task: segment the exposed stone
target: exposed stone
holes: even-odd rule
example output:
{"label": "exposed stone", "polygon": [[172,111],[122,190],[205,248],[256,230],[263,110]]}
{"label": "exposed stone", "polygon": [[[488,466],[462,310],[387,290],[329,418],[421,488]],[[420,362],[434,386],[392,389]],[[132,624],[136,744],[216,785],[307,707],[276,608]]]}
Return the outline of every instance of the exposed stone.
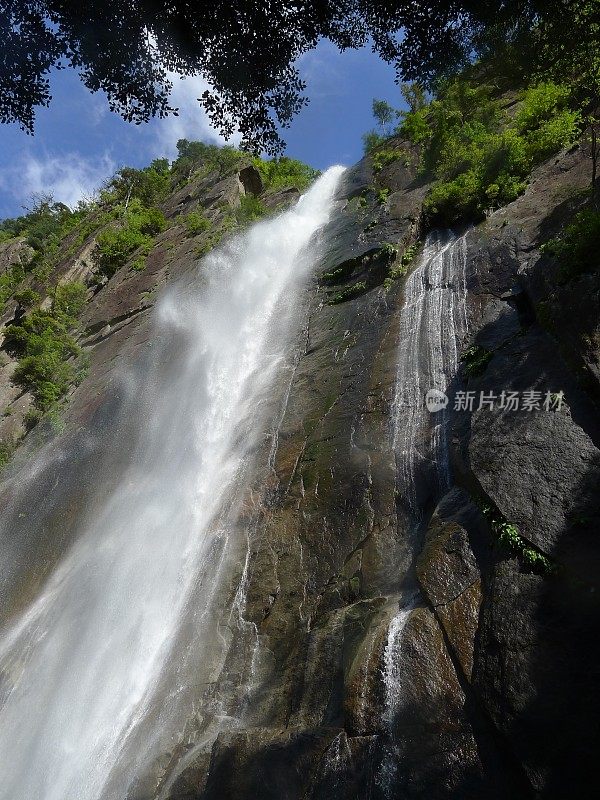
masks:
{"label": "exposed stone", "polygon": [[239,171],[238,176],[246,194],[252,194],[257,196],[262,193],[264,188],[262,179],[258,170],[252,164],[243,168]]}
{"label": "exposed stone", "polygon": [[[286,404],[278,418],[277,449],[243,501],[238,538],[248,550],[243,626],[224,621],[218,633],[234,643],[222,673],[215,664],[210,697],[233,696],[252,652],[257,684],[241,717],[243,730],[224,730],[190,759],[187,748],[180,764],[172,753],[160,768],[173,777],[169,800],[352,799],[458,800],[587,797],[598,746],[594,701],[597,694],[599,467],[597,407],[600,348],[597,274],[558,287],[538,245],[552,236],[575,206],[556,202],[558,193],[585,185],[588,166],[584,152],[566,153],[537,169],[527,193],[467,234],[470,343],[494,352],[481,376],[460,375],[452,389],[492,392],[534,390],[566,393],[562,410],[456,412],[450,416],[454,486],[415,526],[398,514],[390,422],[396,376],[398,314],[402,304],[402,280],[383,287],[384,268],[361,295],[333,307],[322,274],[350,264],[347,281],[363,280],[369,271],[362,258],[389,243],[401,249],[415,240],[426,183],[417,177],[413,151],[407,162],[389,166],[379,175],[391,192],[385,205],[377,202],[370,158],[349,169],[340,186],[336,213],[320,237],[323,260],[304,297],[305,324],[297,339]],[[163,208],[174,224],[159,236],[142,273],[124,267],[90,299],[83,317],[90,373],[69,399],[65,431],[53,445],[28,435],[17,455],[26,466],[27,455],[44,445],[44,465],[34,479],[26,470],[0,486],[0,500],[17,522],[2,547],[4,561],[0,594],[3,623],[27,604],[71,542],[82,519],[93,511],[99,481],[105,496],[118,481],[137,433],[134,422],[115,437],[109,424],[123,402],[135,404],[136,380],[152,357],[151,306],[158,290],[173,279],[202,280],[202,265],[179,217],[201,207],[213,222],[224,218],[246,192],[261,193],[252,167],[237,175],[197,177],[166,200]],[[536,574],[517,554],[502,547],[474,501],[491,501],[504,518],[560,566],[552,575]],[[390,622],[411,596],[415,604],[395,649],[396,696],[387,696],[383,675]],[[31,401],[10,383],[14,361],[0,367],[0,397],[22,417]],[[58,268],[62,279],[87,279],[85,246]],[[293,188],[262,197],[270,209],[293,201],[298,193]],[[9,415],[0,422],[0,436],[20,435]],[[239,573],[230,575],[222,596],[234,596]],[[31,515],[43,520],[39,536],[32,536]],[[554,325],[540,325],[545,302]],[[14,257],[0,247],[0,267]]]}

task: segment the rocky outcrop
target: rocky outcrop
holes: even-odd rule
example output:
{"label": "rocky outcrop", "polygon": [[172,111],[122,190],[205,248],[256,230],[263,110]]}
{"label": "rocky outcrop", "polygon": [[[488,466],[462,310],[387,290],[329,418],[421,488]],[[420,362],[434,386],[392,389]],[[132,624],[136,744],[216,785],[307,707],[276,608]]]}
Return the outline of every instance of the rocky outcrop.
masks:
{"label": "rocky outcrop", "polygon": [[[463,366],[450,393],[540,392],[540,398],[564,392],[563,407],[514,412],[484,406],[450,413],[453,485],[444,495],[424,498],[420,523],[412,526],[400,511],[391,429],[403,280],[389,275],[404,251],[421,237],[420,209],[427,187],[416,171],[417,155],[385,165],[375,176],[368,158],[347,172],[338,194],[339,210],[324,232],[321,269],[305,292],[305,327],[298,337],[296,357],[274,436],[265,444],[239,527],[248,538],[246,560],[230,583],[243,582],[239,622],[221,621],[234,644],[205,704],[235,722],[193,732],[166,758],[158,777],[136,795],[137,800],[362,799],[406,798],[438,800],[587,797],[598,741],[593,699],[597,695],[598,545],[600,459],[598,420],[600,353],[598,272],[560,285],[540,247],[576,211],[588,178],[587,152],[579,147],[539,167],[524,195],[467,233],[469,333],[459,350],[477,347],[487,352],[485,367],[473,375]],[[10,566],[3,597],[6,616],[25,604],[71,539],[84,509],[93,509],[97,481],[106,493],[119,474],[136,431],[122,431],[115,442],[109,424],[116,408],[136,393],[118,379],[121,364],[134,362],[141,371],[153,348],[148,312],[158,289],[193,269],[199,242],[185,234],[177,217],[200,206],[216,220],[246,192],[260,193],[257,177],[250,169],[219,182],[215,175],[193,181],[169,198],[163,207],[175,224],[159,236],[143,273],[124,268],[89,302],[84,321],[92,369],[73,394],[58,448],[48,450],[45,469],[16,486],[9,481],[0,491],[20,523],[2,546]],[[519,542],[509,547],[485,508],[498,520],[518,528]],[[28,516],[33,508],[47,520],[41,535],[31,536]],[[272,209],[296,198],[293,190],[264,198]],[[527,547],[543,558],[532,565],[524,555]],[[8,392],[11,365],[1,367]]]}
{"label": "rocky outcrop", "polygon": [[[390,408],[395,378],[396,324],[402,300],[402,282],[385,287],[370,275],[362,257],[388,241],[401,249],[416,238],[422,190],[410,169],[377,177],[392,190],[383,207],[369,193],[374,182],[367,159],[347,175],[342,192],[344,208],[327,230],[323,274],[339,276],[342,288],[364,282],[364,292],[332,306],[331,278],[320,283],[311,306],[305,341],[279,431],[279,444],[252,549],[246,616],[256,627],[270,663],[263,676],[266,694],[256,700],[244,734],[221,734],[212,749],[207,784],[170,797],[218,798],[261,796],[296,797],[560,798],[574,790],[585,795],[597,741],[591,704],[598,655],[592,631],[598,614],[596,590],[599,457],[596,407],[598,278],[588,275],[561,289],[553,283],[539,245],[557,232],[573,208],[557,213],[556,196],[577,192],[588,181],[586,153],[580,148],[540,167],[524,196],[467,234],[469,336],[460,349],[477,346],[493,353],[481,376],[460,375],[452,391],[565,393],[563,408],[514,413],[485,408],[452,414],[451,455],[455,486],[425,513],[420,530],[407,530],[396,513],[394,460],[390,448]],[[550,567],[538,570],[501,542],[480,507],[490,503],[508,524],[517,525],[523,543],[546,555]],[[564,340],[540,324],[536,311],[542,303],[551,302],[563,321],[575,296],[584,310],[581,319],[570,315]],[[396,698],[386,698],[386,664],[392,650]],[[398,641],[389,643],[394,619],[410,603]],[[569,731],[548,741],[548,730]]]}

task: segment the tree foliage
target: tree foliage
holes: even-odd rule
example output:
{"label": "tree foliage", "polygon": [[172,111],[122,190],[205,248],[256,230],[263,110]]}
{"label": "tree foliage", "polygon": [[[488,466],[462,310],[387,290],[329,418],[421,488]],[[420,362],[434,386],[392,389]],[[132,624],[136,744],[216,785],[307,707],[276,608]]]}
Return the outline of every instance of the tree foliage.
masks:
{"label": "tree foliage", "polygon": [[473,83],[468,79],[459,77],[448,82],[443,92],[424,111],[429,129],[422,157],[423,169],[438,179],[425,200],[424,207],[431,224],[451,225],[462,221],[482,218],[486,210],[499,207],[515,199],[524,191],[531,170],[551,154],[573,143],[581,132],[581,112],[569,106],[572,93],[565,87],[548,82],[534,85],[522,90],[518,98],[518,110],[513,119],[503,112],[489,85]]}
{"label": "tree foliage", "polygon": [[396,117],[396,113],[392,106],[387,101],[378,99],[374,99],[372,103],[372,111],[375,118],[382,131],[385,135],[389,135],[390,131],[390,126]]}
{"label": "tree foliage", "polygon": [[83,5],[72,0],[0,0],[0,25],[4,54],[0,64],[0,121],[17,121],[25,130],[33,131],[36,107],[50,103],[49,72],[54,68],[74,67],[89,90],[106,92],[110,108],[135,124],[177,112],[168,102],[174,74],[203,74],[210,86],[199,99],[214,125],[228,137],[237,128],[242,134],[242,146],[274,154],[281,150],[280,128],[285,128],[306,101],[296,62],[300,55],[315,47],[320,38],[328,38],[340,49],[363,47],[368,42],[382,59],[396,67],[399,77],[429,86],[479,56],[494,52],[499,59],[508,45],[522,55],[514,70],[527,70],[560,83],[571,73],[583,95],[598,98],[598,39],[600,11],[597,0],[336,0],[254,3],[243,0],[214,0],[208,12],[205,4],[176,0],[161,3],[156,0],[89,0]]}

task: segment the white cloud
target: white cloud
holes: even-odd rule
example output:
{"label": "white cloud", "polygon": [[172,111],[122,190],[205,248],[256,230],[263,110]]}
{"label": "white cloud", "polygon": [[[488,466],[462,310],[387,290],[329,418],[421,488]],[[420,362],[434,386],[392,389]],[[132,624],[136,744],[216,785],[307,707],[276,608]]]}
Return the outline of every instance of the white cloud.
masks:
{"label": "white cloud", "polygon": [[349,94],[350,87],[345,83],[343,73],[340,67],[340,53],[334,44],[326,40],[321,40],[316,48],[300,55],[296,63],[302,78],[307,83],[307,91],[311,99],[317,99]]}
{"label": "white cloud", "polygon": [[0,185],[6,189],[19,201],[26,202],[35,194],[51,194],[56,201],[60,201],[71,207],[75,206],[79,200],[91,196],[101,183],[115,171],[115,164],[108,154],[97,157],[84,157],[74,151],[59,156],[49,155],[42,158],[26,153],[20,162],[11,167],[4,169],[0,181]]}
{"label": "white cloud", "polygon": [[[226,144],[225,139],[212,127],[204,110],[198,100],[206,89],[210,88],[209,83],[200,76],[193,76],[181,77],[175,74],[169,74],[169,78],[173,83],[173,88],[170,99],[170,105],[179,109],[178,116],[170,116],[166,118],[157,120],[151,124],[151,132],[153,139],[150,149],[153,155],[173,158],[177,154],[176,143],[180,138],[217,144]],[[235,145],[239,144],[240,136],[236,134],[226,143]]]}

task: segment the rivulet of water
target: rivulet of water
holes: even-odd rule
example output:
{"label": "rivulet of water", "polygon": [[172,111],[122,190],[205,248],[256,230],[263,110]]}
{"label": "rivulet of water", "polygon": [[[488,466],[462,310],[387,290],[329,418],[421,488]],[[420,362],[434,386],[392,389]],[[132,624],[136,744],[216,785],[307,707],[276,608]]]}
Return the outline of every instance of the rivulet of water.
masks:
{"label": "rivulet of water", "polygon": [[393,425],[393,445],[396,456],[398,492],[411,515],[419,517],[417,492],[418,472],[424,462],[431,462],[437,475],[440,493],[449,487],[448,435],[449,406],[431,414],[424,403],[428,390],[446,391],[455,377],[459,366],[458,345],[467,332],[466,293],[466,273],[467,255],[466,234],[459,236],[450,231],[431,233],[427,238],[419,263],[406,281],[404,306],[401,310],[398,359]]}

